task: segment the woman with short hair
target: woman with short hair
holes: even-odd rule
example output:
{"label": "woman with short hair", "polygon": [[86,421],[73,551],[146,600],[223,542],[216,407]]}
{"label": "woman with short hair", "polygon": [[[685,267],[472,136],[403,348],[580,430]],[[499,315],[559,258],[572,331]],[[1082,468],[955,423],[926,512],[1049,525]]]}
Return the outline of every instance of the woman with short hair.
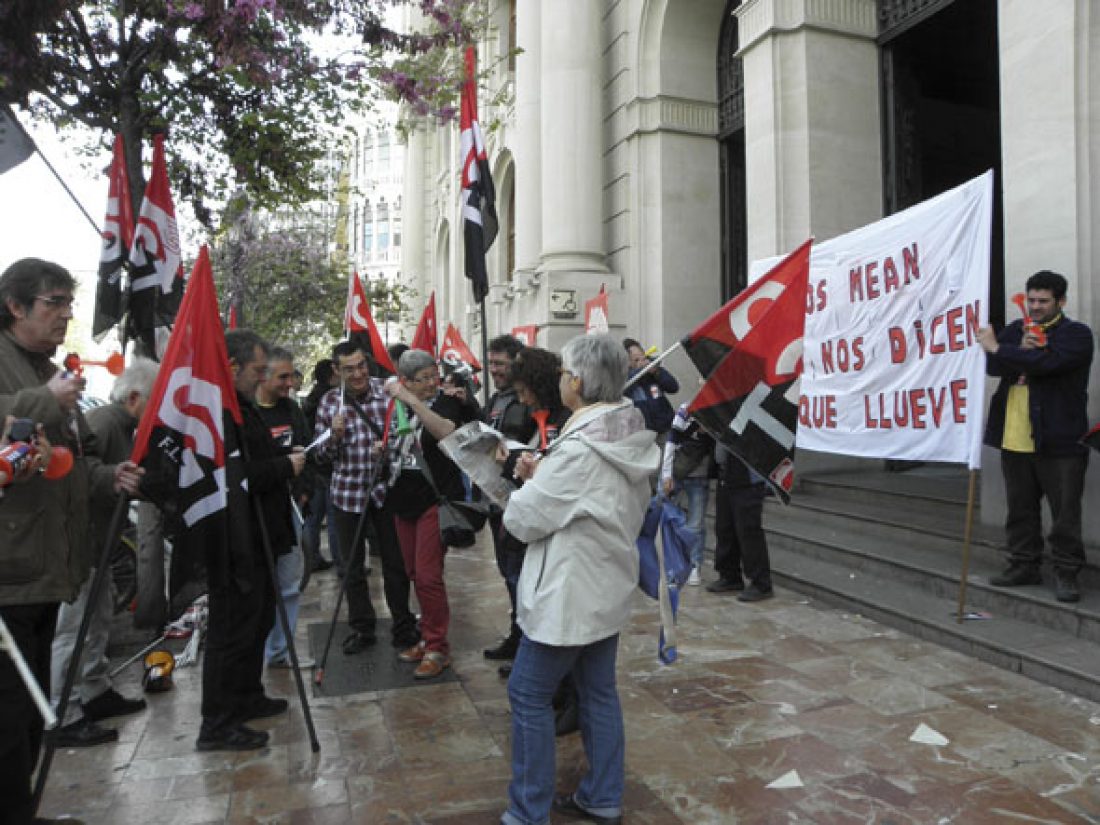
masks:
{"label": "woman with short hair", "polygon": [[[607,334],[573,338],[563,349],[559,388],[563,403],[573,412],[558,437],[541,458],[528,453],[517,464],[517,474],[527,482],[511,496],[504,514],[505,527],[528,546],[518,589],[518,623],[524,632],[507,689],[513,713],[512,764],[509,805],[502,820],[507,825],[544,825],[553,810],[610,824],[621,821],[625,748],[622,715],[615,682],[615,667],[619,634],[629,621],[632,596],[638,580],[638,558],[635,544],[650,496],[650,480],[659,460],[653,432],[646,429],[642,416],[621,392],[629,371],[626,352]],[[572,671],[579,695],[581,730],[589,768],[575,792],[554,798],[554,715],[551,698],[563,676]]]}

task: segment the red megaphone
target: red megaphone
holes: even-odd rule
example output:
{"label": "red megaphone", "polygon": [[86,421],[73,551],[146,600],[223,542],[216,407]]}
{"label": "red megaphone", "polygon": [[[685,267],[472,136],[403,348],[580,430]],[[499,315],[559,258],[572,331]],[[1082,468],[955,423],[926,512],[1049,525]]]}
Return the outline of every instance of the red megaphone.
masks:
{"label": "red megaphone", "polygon": [[77,375],[82,375],[84,366],[104,366],[110,374],[116,376],[120,375],[125,367],[125,360],[121,353],[112,353],[103,361],[85,361],[76,353],[69,353],[63,361],[63,365],[66,370]]}
{"label": "red megaphone", "polygon": [[1036,324],[1032,320],[1028,312],[1026,304],[1026,297],[1024,293],[1017,293],[1011,296],[1012,301],[1020,309],[1023,319],[1025,332],[1034,335],[1037,339],[1039,346],[1045,346],[1047,341],[1045,332]]}
{"label": "red megaphone", "polygon": [[[28,462],[32,461],[39,451],[33,444],[26,442],[14,442],[0,449],[0,487],[10,485],[18,475],[22,473]],[[49,459],[43,473],[45,478],[51,480],[62,478],[71,471],[74,461],[72,452],[66,446],[58,445],[51,448]]]}

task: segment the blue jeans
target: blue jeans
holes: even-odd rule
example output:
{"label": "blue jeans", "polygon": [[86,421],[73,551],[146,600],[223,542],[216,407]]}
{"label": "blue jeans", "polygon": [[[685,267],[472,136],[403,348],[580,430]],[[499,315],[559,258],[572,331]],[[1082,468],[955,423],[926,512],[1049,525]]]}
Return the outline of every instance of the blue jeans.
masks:
{"label": "blue jeans", "polygon": [[691,548],[690,554],[692,566],[698,568],[702,567],[704,557],[705,539],[705,518],[707,503],[709,495],[709,479],[705,476],[699,477],[688,477],[678,483],[678,490],[683,492],[687,499],[687,527],[695,533],[695,540]]}
{"label": "blue jeans", "polygon": [[[302,579],[304,558],[301,548],[296,546],[289,552],[275,558],[277,579],[283,599],[290,631],[295,631],[300,601],[300,584]],[[277,659],[287,659],[289,654],[286,637],[277,614],[275,622],[265,641],[265,661],[270,662]]]}
{"label": "blue jeans", "polygon": [[509,678],[508,691],[513,716],[512,745],[512,778],[509,788],[509,806],[502,819],[503,825],[544,825],[548,824],[555,787],[555,718],[552,702],[555,691],[564,676],[572,672],[579,697],[579,719],[588,768],[575,793],[576,802],[590,813],[608,817],[620,815],[624,785],[624,764],[625,746],[622,713],[616,688],[615,675],[618,634],[588,645],[564,647],[545,645],[523,637]]}
{"label": "blue jeans", "polygon": [[[340,551],[333,519],[331,498],[329,492],[330,478],[318,478],[311,495],[310,512],[305,521],[305,545],[313,557],[323,559],[320,549],[320,537],[322,522],[327,520],[327,528],[328,544],[333,561],[340,568]],[[311,564],[315,559],[310,557],[306,562]]]}

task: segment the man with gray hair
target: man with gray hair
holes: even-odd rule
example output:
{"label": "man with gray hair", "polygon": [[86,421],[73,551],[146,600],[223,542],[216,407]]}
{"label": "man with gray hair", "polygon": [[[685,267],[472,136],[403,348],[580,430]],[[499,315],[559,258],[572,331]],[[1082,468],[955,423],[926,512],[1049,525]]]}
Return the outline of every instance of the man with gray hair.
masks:
{"label": "man with gray hair", "polygon": [[[104,586],[91,609],[91,617],[80,664],[62,724],[56,735],[56,745],[67,748],[86,747],[118,740],[118,731],[96,725],[99,720],[135,713],[145,708],[144,699],[128,699],[115,690],[110,679],[107,652],[112,614],[111,588]],[[133,436],[152,390],[158,367],[156,362],[136,357],[116,380],[109,397],[112,403],[91,409],[85,417],[98,445],[101,458],[108,463],[119,463],[129,458],[133,444]],[[51,651],[51,700],[57,710],[82,617],[87,608],[94,568],[74,602],[61,604]],[[90,520],[90,532],[96,559],[108,539],[109,521],[115,505],[115,497],[98,499],[94,497]]]}

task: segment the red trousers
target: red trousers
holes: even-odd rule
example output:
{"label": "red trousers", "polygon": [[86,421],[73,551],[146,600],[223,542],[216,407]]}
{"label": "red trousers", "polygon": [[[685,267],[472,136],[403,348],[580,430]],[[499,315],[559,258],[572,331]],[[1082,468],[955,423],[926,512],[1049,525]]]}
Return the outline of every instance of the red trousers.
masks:
{"label": "red trousers", "polygon": [[449,606],[444,581],[444,558],[446,549],[441,540],[437,505],[433,505],[416,519],[407,519],[397,516],[394,520],[408,577],[412,581],[421,611],[421,635],[428,651],[433,651],[448,655],[450,650],[447,636],[449,625]]}

